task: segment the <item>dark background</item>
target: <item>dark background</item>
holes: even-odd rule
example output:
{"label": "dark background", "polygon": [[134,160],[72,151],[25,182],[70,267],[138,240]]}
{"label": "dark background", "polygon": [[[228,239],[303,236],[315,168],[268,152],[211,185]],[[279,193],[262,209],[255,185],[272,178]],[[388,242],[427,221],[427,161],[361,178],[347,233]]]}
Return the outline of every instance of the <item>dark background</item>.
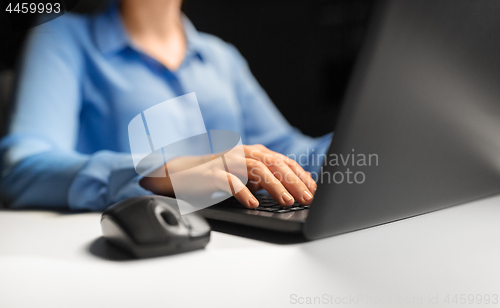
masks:
{"label": "dark background", "polygon": [[192,21],[199,31],[214,34],[235,45],[247,60],[253,73],[271,98],[290,123],[309,135],[318,136],[333,131],[334,119],[355,59],[362,42],[373,1],[363,0],[255,0],[251,1],[217,0],[185,0],[183,10]]}
{"label": "dark background", "polygon": [[[183,10],[192,21],[198,30],[216,35],[236,46],[247,60],[254,75],[290,123],[309,135],[320,136],[333,130],[334,119],[344,92],[350,73],[363,39],[373,0],[185,0]],[[24,32],[11,33],[5,19],[0,20],[1,31],[0,36],[0,71],[10,70],[15,68],[25,34]],[[75,11],[84,12],[95,11],[103,1],[81,1]],[[1,97],[6,97],[5,88],[0,93]],[[4,78],[0,74],[0,84]]]}

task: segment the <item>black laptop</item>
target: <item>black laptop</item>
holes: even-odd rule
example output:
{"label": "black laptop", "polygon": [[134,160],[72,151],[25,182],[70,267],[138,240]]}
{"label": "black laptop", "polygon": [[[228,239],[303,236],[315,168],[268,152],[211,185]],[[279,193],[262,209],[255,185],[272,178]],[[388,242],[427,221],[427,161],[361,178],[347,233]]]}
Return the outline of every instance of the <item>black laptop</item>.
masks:
{"label": "black laptop", "polygon": [[[282,208],[267,195],[260,196],[260,206],[255,210],[246,209],[233,198],[198,212],[208,218],[285,232],[302,232],[309,240],[361,229],[445,208],[500,192],[500,56],[500,22],[498,16],[500,0],[393,0],[379,3],[367,40],[352,77],[335,130],[335,134],[319,178],[316,196],[310,207],[297,204],[288,208]],[[377,163],[332,163],[336,157],[346,157],[350,154],[361,159],[362,155],[376,155]],[[358,175],[358,182],[339,180],[349,172]]]}

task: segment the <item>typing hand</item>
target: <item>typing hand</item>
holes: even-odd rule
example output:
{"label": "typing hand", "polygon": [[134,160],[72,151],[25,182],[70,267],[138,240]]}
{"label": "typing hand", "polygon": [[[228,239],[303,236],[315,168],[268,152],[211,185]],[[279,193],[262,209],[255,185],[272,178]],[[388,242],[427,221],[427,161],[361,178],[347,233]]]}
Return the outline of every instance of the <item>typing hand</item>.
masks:
{"label": "typing hand", "polygon": [[[258,202],[252,193],[264,188],[281,206],[291,206],[295,200],[304,205],[311,203],[317,186],[309,173],[305,171],[297,162],[281,154],[270,150],[262,145],[244,145],[235,151],[232,150],[226,153],[220,153],[214,156],[200,156],[178,157],[166,164],[167,177],[146,177],[141,180],[141,186],[155,193],[170,196],[174,196],[172,180],[175,176],[175,187],[185,187],[191,194],[203,196],[219,190],[223,190],[234,195],[237,200],[248,208],[258,208]],[[218,164],[209,162],[223,155],[226,166],[239,166],[231,169],[232,174]],[[242,182],[243,178],[249,178],[246,187]],[[229,179],[232,186],[230,190],[227,184]]]}

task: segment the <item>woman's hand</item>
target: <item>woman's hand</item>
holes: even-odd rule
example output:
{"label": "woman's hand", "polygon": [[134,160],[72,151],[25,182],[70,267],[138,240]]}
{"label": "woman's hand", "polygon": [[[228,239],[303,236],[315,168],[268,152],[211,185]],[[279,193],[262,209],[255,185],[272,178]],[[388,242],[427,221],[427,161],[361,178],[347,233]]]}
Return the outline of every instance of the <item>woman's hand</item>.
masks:
{"label": "woman's hand", "polygon": [[[231,151],[213,156],[199,156],[179,157],[169,161],[165,167],[168,177],[147,177],[142,179],[140,184],[145,188],[157,194],[175,196],[171,178],[176,178],[176,187],[185,186],[194,194],[204,195],[219,190],[223,190],[234,195],[243,205],[249,208],[255,208],[259,205],[257,200],[252,193],[264,188],[281,206],[291,206],[296,200],[302,204],[310,204],[317,187],[310,174],[304,170],[297,162],[283,155],[270,150],[262,145],[244,145],[236,151]],[[231,169],[232,173],[226,172],[227,168],[221,168],[219,164],[209,162],[223,155],[225,166],[229,165],[246,166],[246,170],[242,168]],[[249,178],[246,187],[241,179],[242,179]],[[228,180],[231,184],[231,188],[228,192]],[[244,157],[235,153],[244,153]],[[179,173],[183,176],[174,176]]]}

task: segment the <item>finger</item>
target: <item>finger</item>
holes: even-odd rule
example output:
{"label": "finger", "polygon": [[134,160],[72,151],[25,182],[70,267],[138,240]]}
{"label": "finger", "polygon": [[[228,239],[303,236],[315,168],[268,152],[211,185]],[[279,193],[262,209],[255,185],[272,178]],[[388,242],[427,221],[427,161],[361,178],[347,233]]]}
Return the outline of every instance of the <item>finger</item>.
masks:
{"label": "finger", "polygon": [[253,193],[258,191],[262,189],[262,188],[258,182],[256,182],[249,180],[246,186],[247,186],[249,190]]}
{"label": "finger", "polygon": [[283,185],[272,173],[266,165],[260,161],[249,158],[247,160],[248,176],[251,181],[256,182],[266,190],[280,205],[285,206],[290,206],[294,203],[294,199],[292,196]]}
{"label": "finger", "polygon": [[315,192],[317,188],[317,184],[312,178],[311,173],[307,172],[295,161],[279,153],[277,153],[269,149],[262,145],[254,145],[250,146],[245,146],[245,155],[248,157],[265,162],[267,155],[277,155],[283,159],[289,166],[306,185],[311,192]]}
{"label": "finger", "polygon": [[[305,184],[289,166],[279,157],[275,157],[275,160],[268,163],[265,163],[271,171],[282,183],[285,187],[292,195],[298,201],[302,204],[311,204],[313,197],[312,193],[309,189]],[[270,155],[267,156],[270,157]]]}
{"label": "finger", "polygon": [[[287,158],[283,155],[271,151],[266,153],[260,151],[254,154],[260,161],[266,165],[275,176],[292,195],[294,198],[302,204],[311,204],[313,197],[313,195],[305,181],[298,176],[296,172],[291,169],[289,165],[285,162]],[[303,178],[307,181],[307,174],[298,165],[293,167],[299,172],[302,171]]]}
{"label": "finger", "polygon": [[[303,168],[295,161],[281,154],[272,151],[260,145],[246,147],[245,154],[270,166],[271,166],[269,157],[277,156],[279,161],[281,160],[285,162],[288,166],[307,187],[310,193],[314,194],[317,188],[317,184],[312,178],[310,173],[303,170]],[[224,155],[227,165],[233,167],[228,171],[242,179],[247,177],[246,157],[242,159],[240,155],[229,155],[230,153]],[[256,185],[249,183],[247,185],[252,192],[254,192],[261,189],[263,187],[255,187]],[[287,174],[281,170],[280,174],[276,177],[282,178]],[[276,170],[271,170],[272,172],[276,172]],[[286,169],[288,173],[288,169]]]}
{"label": "finger", "polygon": [[233,188],[234,197],[242,204],[246,207],[252,209],[256,208],[260,205],[258,201],[249,189],[244,184],[240,179],[232,174],[228,173],[230,179],[230,183]]}
{"label": "finger", "polygon": [[305,171],[297,162],[287,157],[285,157],[285,161],[288,165],[297,175],[305,184],[311,192],[314,195],[317,189],[317,184],[312,177],[310,172]]}
{"label": "finger", "polygon": [[[283,160],[290,168],[304,183],[312,194],[314,195],[317,189],[317,184],[313,179],[310,173],[305,171],[295,160],[289,158],[284,155],[274,152],[267,148],[263,146],[258,150],[268,155],[279,155]],[[258,154],[257,152],[257,156],[259,156]]]}
{"label": "finger", "polygon": [[[219,170],[216,175],[214,182],[214,185],[219,189],[227,192],[231,194],[242,204],[246,207],[253,209],[259,207],[259,202],[245,185],[241,181],[239,178],[229,173],[222,170]],[[236,189],[233,187],[239,187]],[[229,185],[227,185],[229,181]]]}

